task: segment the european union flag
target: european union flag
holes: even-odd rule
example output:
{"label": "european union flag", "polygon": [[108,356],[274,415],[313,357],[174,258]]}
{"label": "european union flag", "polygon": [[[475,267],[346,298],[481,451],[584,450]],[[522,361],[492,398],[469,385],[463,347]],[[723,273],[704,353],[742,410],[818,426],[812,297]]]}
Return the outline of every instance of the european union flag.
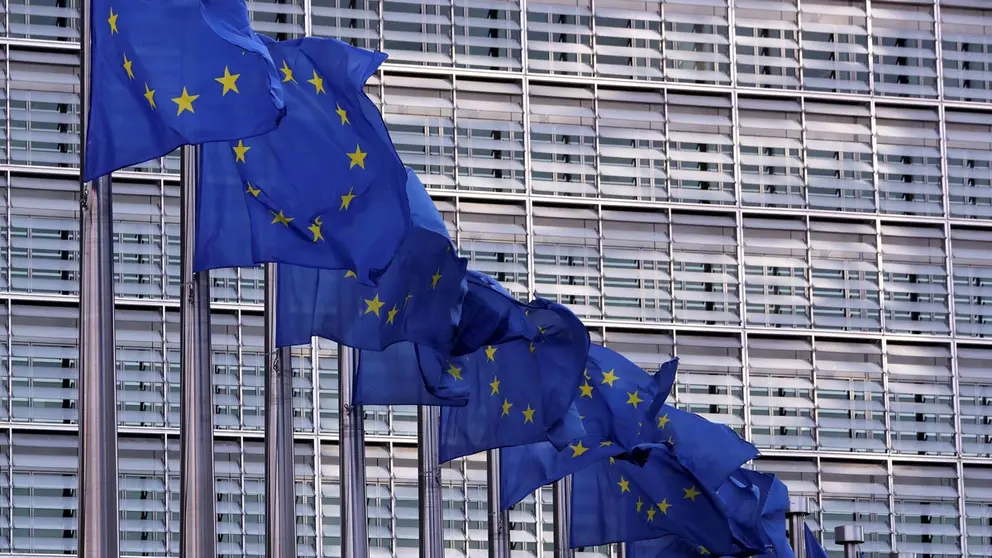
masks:
{"label": "european union flag", "polygon": [[697,477],[704,486],[711,490],[716,490],[736,471],[745,463],[759,456],[759,452],[755,446],[744,440],[735,432],[725,425],[712,422],[696,414],[680,410],[669,405],[664,405],[655,420],[655,429],[651,437],[652,441],[669,445],[680,462]]}
{"label": "european union flag", "polygon": [[[583,323],[567,307],[541,299],[536,299],[527,305],[526,318],[538,328],[536,339],[529,340],[511,331],[504,331],[508,336],[503,339],[490,338],[487,344],[475,352],[461,356],[448,356],[438,352],[433,361],[434,374],[445,372],[466,383],[469,391],[468,404],[462,407],[443,407],[441,414],[439,450],[441,462],[490,449],[534,443],[548,439],[559,448],[568,444],[570,435],[562,429],[573,427],[563,423],[583,373],[589,348],[589,335]],[[473,320],[488,330],[486,322]],[[422,352],[421,365],[428,365]],[[505,297],[509,303],[518,304],[511,298]]]}
{"label": "european union flag", "polygon": [[[789,505],[787,488],[775,476],[741,468],[733,474],[718,492],[726,507],[734,533],[751,548],[765,548],[765,554],[756,555],[762,558],[793,558],[794,554],[786,535],[786,511]],[[676,536],[669,536],[656,539],[627,543],[628,558],[698,558],[700,551],[689,543]]]}
{"label": "european union flag", "polygon": [[196,254],[197,269],[244,266],[267,262],[280,262],[315,268],[351,270],[360,284],[374,285],[392,260],[413,220],[405,187],[409,177],[396,152],[378,110],[363,91],[365,82],[386,58],[385,54],[357,48],[333,39],[307,38],[280,42],[264,40],[283,77],[287,114],[277,129],[261,136],[236,138],[232,142],[203,145]]}
{"label": "european union flag", "polygon": [[410,171],[406,191],[414,222],[404,237],[393,261],[379,279],[378,286],[359,285],[354,271],[319,269],[283,264],[278,267],[277,300],[277,345],[284,346],[309,343],[312,336],[320,336],[355,348],[378,351],[398,342],[410,341],[447,350],[453,346],[463,298],[466,291],[466,260],[458,257],[440,215],[419,179]]}
{"label": "european union flag", "polygon": [[725,504],[738,537],[748,542],[750,547],[767,549],[763,556],[782,558],[789,558],[794,556],[786,534],[786,513],[789,507],[789,497],[787,487],[773,475],[741,468],[730,476],[728,480],[718,491]]}
{"label": "european union flag", "polygon": [[175,0],[148,2],[93,0],[91,90],[84,170],[84,179],[88,182],[113,171],[165,155],[182,145],[251,137],[274,129],[285,112],[277,69],[258,36],[251,30],[246,3],[240,0]]}
{"label": "european union flag", "polygon": [[641,445],[623,459],[617,458],[613,462],[603,461],[573,473],[572,497],[571,548],[593,546],[615,542],[628,542],[676,535],[704,554],[723,556],[749,551],[735,536],[722,501],[715,492],[706,488],[692,473],[682,466],[667,447],[660,445]]}
{"label": "european union flag", "polygon": [[804,522],[805,536],[805,546],[807,558],[827,558],[827,554],[808,526]]}
{"label": "european union flag", "polygon": [[[381,351],[363,351],[359,357],[353,401],[355,405],[410,405],[463,406],[467,404],[470,393],[469,384],[437,366],[438,357],[434,350],[409,342],[393,344]],[[516,339],[535,340],[539,334],[537,326],[526,316],[527,306],[518,302],[495,279],[476,271],[467,271],[467,291],[463,299],[455,345],[450,349],[453,355],[467,355],[477,351],[485,345],[504,343]],[[421,363],[422,353],[427,361]]]}
{"label": "european union flag", "polygon": [[501,509],[508,509],[539,488],[597,462],[611,459],[616,455],[633,449],[642,440],[643,434],[653,428],[648,402],[664,399],[670,392],[677,371],[678,359],[674,359],[665,364],[653,377],[618,353],[598,345],[590,345],[584,380],[579,387],[575,402],[586,432],[584,437],[576,440],[560,451],[548,443],[542,443],[506,448],[502,451],[501,468]]}

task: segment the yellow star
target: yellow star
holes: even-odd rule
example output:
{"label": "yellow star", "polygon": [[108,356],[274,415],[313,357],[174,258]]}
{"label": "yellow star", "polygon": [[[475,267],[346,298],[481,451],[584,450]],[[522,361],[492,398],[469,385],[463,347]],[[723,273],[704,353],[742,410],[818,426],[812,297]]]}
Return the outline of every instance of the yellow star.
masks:
{"label": "yellow star", "polygon": [[224,71],[224,75],[214,79],[218,82],[223,85],[222,96],[226,96],[229,91],[233,91],[236,93],[240,93],[236,85],[237,80],[240,76],[240,74],[231,74],[228,67],[225,65]]}
{"label": "yellow star", "polygon": [[614,457],[610,457],[609,460],[610,465],[614,465],[615,464],[615,460]]}
{"label": "yellow star", "polygon": [[308,230],[313,234],[313,242],[315,243],[319,241],[324,239],[321,228],[322,224],[321,218],[319,216],[314,219],[312,224],[308,226]]}
{"label": "yellow star", "polygon": [[670,420],[667,413],[657,418],[658,420],[658,428],[664,429]]}
{"label": "yellow star", "polygon": [[361,147],[356,145],[356,151],[353,153],[346,153],[350,160],[350,164],[349,169],[359,166],[360,168],[365,169],[365,160],[367,153],[361,151]]}
{"label": "yellow star", "polygon": [[355,271],[349,270],[345,272],[344,278],[355,278],[357,281],[357,275]]}
{"label": "yellow star", "polygon": [[627,393],[628,397],[627,404],[630,404],[636,409],[639,403],[643,402],[643,400],[639,398],[638,392],[636,389],[633,393],[629,392]]}
{"label": "yellow star", "polygon": [[257,198],[260,195],[261,191],[259,188],[255,187],[249,182],[247,182],[247,188],[246,192]]}
{"label": "yellow star", "polygon": [[601,441],[599,445],[601,447],[608,447],[612,446],[612,441],[606,440],[608,441]]}
{"label": "yellow star", "polygon": [[288,66],[285,59],[281,68],[280,69],[284,76],[283,81],[285,83],[291,81],[295,83],[296,81],[293,76],[293,72]]}
{"label": "yellow star", "polygon": [[527,408],[524,410],[522,412],[525,418],[524,423],[534,423],[533,417],[536,410],[532,409],[532,407],[528,404]]}
{"label": "yellow star", "polygon": [[133,62],[127,58],[126,54],[123,55],[124,59],[123,68],[124,68],[130,80],[134,80],[134,75],[132,70],[132,66]]}
{"label": "yellow star", "polygon": [[636,503],[636,512],[640,514],[643,504],[643,500],[639,497]]}
{"label": "yellow star", "polygon": [[364,314],[374,313],[378,317],[380,317],[380,309],[385,303],[379,300],[379,296],[377,293],[374,298],[370,300],[368,299],[364,299],[365,304],[366,302],[367,307]]}
{"label": "yellow star", "polygon": [[115,14],[111,6],[110,11],[110,15],[107,21],[108,21],[111,29],[111,34],[117,34],[118,32],[117,22],[119,14],[116,13]]}
{"label": "yellow star", "polygon": [[629,485],[629,481],[628,481],[622,477],[621,477],[619,482],[617,483],[621,490],[621,494],[625,492],[630,492]]}
{"label": "yellow star", "polygon": [[313,78],[307,81],[315,86],[316,94],[327,93],[324,89],[323,80],[321,77],[319,77],[315,69],[313,71]]}
{"label": "yellow star", "polygon": [[407,293],[409,294],[405,297],[404,304],[404,308],[405,310],[408,305],[409,301],[413,298],[413,294],[411,293]]}
{"label": "yellow star", "polygon": [[463,380],[462,373],[462,369],[458,367],[454,364],[450,363],[448,368],[446,372],[457,380]]}
{"label": "yellow star", "polygon": [[694,502],[696,497],[701,494],[694,485],[687,489],[683,489],[684,493],[684,499],[689,499]]}
{"label": "yellow star", "polygon": [[397,307],[394,303],[394,306],[388,311],[387,316],[387,324],[393,324],[398,311]]}
{"label": "yellow star", "polygon": [[569,445],[570,449],[572,449],[572,458],[575,458],[585,453],[589,449],[584,446],[581,440],[575,445]]}
{"label": "yellow star", "polygon": [[350,204],[356,196],[353,192],[353,188],[352,186],[346,194],[341,196],[341,204],[338,211],[346,210],[350,208]]}
{"label": "yellow star", "polygon": [[603,377],[602,384],[607,384],[612,388],[614,382],[620,378],[615,374],[613,368],[607,372],[603,373]]}
{"label": "yellow star", "polygon": [[491,388],[491,396],[499,394],[499,386],[500,382],[498,378],[494,378],[494,379],[489,385]]}
{"label": "yellow star", "polygon": [[336,114],[340,117],[342,125],[350,123],[348,118],[347,113],[338,103],[336,106]]}
{"label": "yellow star", "polygon": [[591,380],[591,378],[588,373],[588,369],[584,370],[583,375],[586,380]]}
{"label": "yellow star", "polygon": [[283,211],[281,210],[278,212],[271,211],[273,218],[270,224],[275,224],[279,223],[283,224],[288,227],[289,223],[294,220],[294,218],[285,216]]}
{"label": "yellow star", "polygon": [[653,522],[656,512],[653,508],[649,508],[646,513],[648,522]]}
{"label": "yellow star", "polygon": [[529,349],[531,353],[534,353],[536,349],[535,345],[532,341],[529,346]]}
{"label": "yellow star", "polygon": [[495,362],[495,354],[498,349],[490,345],[485,349],[486,358],[488,362]]}
{"label": "yellow star", "polygon": [[580,398],[584,397],[593,398],[593,386],[587,382],[579,386],[580,392]]}
{"label": "yellow star", "polygon": [[442,273],[441,275],[439,267],[436,272],[432,277],[431,289],[433,290],[437,288],[436,287],[439,281],[442,277]]}
{"label": "yellow star", "polygon": [[509,411],[513,404],[511,403],[506,399],[504,399],[504,401],[502,405],[502,412],[501,416],[507,416],[509,415]]}
{"label": "yellow star", "polygon": [[144,96],[153,110],[156,106],[154,98],[155,90],[150,90],[150,89],[147,83],[145,83],[145,91]]}
{"label": "yellow star", "polygon": [[700,555],[711,555],[710,551],[704,546],[700,545],[698,548]]}
{"label": "yellow star", "polygon": [[236,162],[246,163],[245,154],[252,148],[249,146],[244,146],[243,141],[239,139],[238,145],[232,147],[233,150],[236,156]]}
{"label": "yellow star", "polygon": [[674,442],[673,441],[672,436],[669,436],[667,442],[670,446],[674,446]]}
{"label": "yellow star", "polygon": [[190,95],[184,86],[181,96],[171,100],[177,104],[177,116],[186,111],[193,113],[195,112],[193,108],[193,102],[199,98],[199,95]]}
{"label": "yellow star", "polygon": [[668,514],[668,510],[672,505],[668,501],[666,496],[661,502],[657,504],[657,506],[661,512],[661,513],[666,515]]}

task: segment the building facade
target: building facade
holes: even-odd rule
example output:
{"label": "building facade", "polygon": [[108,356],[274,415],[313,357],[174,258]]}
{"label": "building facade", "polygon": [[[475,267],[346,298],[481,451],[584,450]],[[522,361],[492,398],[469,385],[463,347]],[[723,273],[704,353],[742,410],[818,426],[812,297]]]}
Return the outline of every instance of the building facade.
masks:
{"label": "building facade", "polygon": [[[832,528],[855,521],[865,528],[867,557],[895,549],[929,557],[992,556],[992,104],[992,3],[981,0],[249,0],[255,28],[276,37],[331,36],[391,54],[367,89],[383,112],[402,157],[428,184],[463,254],[522,298],[535,294],[566,303],[587,322],[593,337],[649,369],[674,356],[682,358],[675,401],[684,408],[730,425],[764,450],[758,468],[778,474],[794,492],[812,497],[816,512],[809,519],[833,552]],[[0,160],[0,557],[75,554],[77,495],[79,28],[80,0],[10,0],[2,4],[3,133]],[[170,557],[178,554],[179,250],[178,157],[171,156],[128,169],[114,176],[122,554]],[[262,270],[240,269],[212,273],[219,551],[226,558],[263,556]],[[298,543],[300,557],[339,557],[337,370],[334,344],[319,340],[294,350]],[[366,408],[369,540],[375,558],[417,555],[415,411],[411,408]],[[480,557],[486,548],[485,462],[481,456],[452,463],[444,471],[445,535],[449,558]],[[540,556],[551,549],[551,492],[547,488],[512,510],[514,557]]]}

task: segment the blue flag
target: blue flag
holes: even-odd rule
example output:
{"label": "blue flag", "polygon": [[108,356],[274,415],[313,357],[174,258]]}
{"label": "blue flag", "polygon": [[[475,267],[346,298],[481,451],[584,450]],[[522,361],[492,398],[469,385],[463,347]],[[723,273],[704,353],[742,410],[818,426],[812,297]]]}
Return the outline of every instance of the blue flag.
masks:
{"label": "blue flag", "polygon": [[311,336],[319,336],[359,349],[378,351],[394,343],[412,341],[427,347],[449,349],[454,345],[456,329],[466,288],[466,260],[458,257],[440,215],[419,179],[410,171],[406,189],[414,223],[405,236],[392,263],[380,278],[377,286],[359,285],[354,271],[319,269],[283,264],[278,267],[277,300],[277,345],[284,346],[310,343]]}
{"label": "blue flag", "polygon": [[716,490],[735,472],[745,463],[759,456],[759,452],[755,446],[744,440],[735,432],[725,425],[712,422],[696,414],[680,410],[669,405],[664,405],[655,420],[655,428],[651,441],[668,444],[679,461],[697,477],[704,486],[711,490]]}
{"label": "blue flag", "polygon": [[805,546],[807,558],[827,558],[827,554],[826,552],[808,526],[804,522],[805,536]]}
{"label": "blue flag", "polygon": [[125,167],[166,155],[181,145],[255,136],[274,129],[285,112],[277,69],[258,36],[251,30],[246,3],[240,0],[175,0],[148,2],[93,0],[91,92],[83,179],[89,181]]}
{"label": "blue flag", "polygon": [[[470,394],[469,383],[435,364],[439,358],[434,350],[409,342],[394,344],[381,351],[363,351],[359,359],[353,403],[357,405],[414,405],[465,406]],[[534,340],[539,336],[538,326],[526,317],[527,306],[518,302],[496,280],[476,271],[469,271],[467,275],[467,291],[463,300],[455,344],[451,349],[452,354],[467,355],[478,351],[485,345],[504,343],[517,339]]]}
{"label": "blue flag", "polygon": [[786,513],[789,507],[789,497],[787,487],[773,475],[741,468],[730,476],[728,480],[718,491],[725,504],[738,537],[748,542],[750,547],[767,549],[761,556],[784,558],[794,557],[786,532]]}
{"label": "blue flag", "polygon": [[664,444],[640,446],[622,458],[618,457],[613,462],[602,461],[573,473],[572,497],[571,548],[651,539],[676,535],[701,553],[717,556],[733,555],[751,550],[735,537],[723,502],[715,492],[706,488],[691,472],[684,468]]}
{"label": "blue flag", "polygon": [[[563,423],[573,400],[584,369],[589,348],[589,335],[582,321],[564,306],[537,298],[526,306],[526,319],[537,328],[537,334],[532,340],[504,328],[488,333],[489,341],[477,351],[461,356],[448,356],[438,353],[430,364],[421,353],[421,364],[437,374],[445,372],[468,384],[469,398],[465,407],[442,407],[440,429],[440,462],[490,449],[535,443],[548,439],[558,447],[566,447],[572,434],[581,434],[581,426]],[[485,338],[492,326],[479,315],[468,320],[483,330],[473,335],[472,328],[463,328],[467,333],[459,338],[475,337],[470,346]],[[491,289],[509,305],[521,305],[507,294]],[[572,433],[564,432],[566,428],[580,430]]]}
{"label": "blue flag", "polygon": [[365,82],[386,58],[384,54],[353,47],[333,39],[308,38],[279,42],[264,40],[283,77],[287,114],[276,130],[251,138],[245,137],[203,146],[198,221],[196,263],[198,270],[222,267],[250,266],[265,262],[278,262],[316,268],[351,270],[360,284],[374,285],[394,257],[412,223],[406,188],[408,175],[397,154],[377,108],[363,91]]}
{"label": "blue flag", "polygon": [[676,375],[678,358],[666,363],[653,377],[618,353],[598,345],[590,345],[586,371],[575,401],[586,431],[585,436],[559,451],[549,443],[540,443],[503,449],[501,463],[501,509],[508,509],[542,486],[553,482],[587,466],[633,449],[653,426],[647,402],[662,399],[669,394]]}

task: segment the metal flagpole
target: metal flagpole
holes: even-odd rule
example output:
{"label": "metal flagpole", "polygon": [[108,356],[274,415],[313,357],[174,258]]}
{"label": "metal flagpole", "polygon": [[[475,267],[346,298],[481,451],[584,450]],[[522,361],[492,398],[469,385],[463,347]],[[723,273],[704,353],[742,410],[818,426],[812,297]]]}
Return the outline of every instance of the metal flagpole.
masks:
{"label": "metal flagpole", "polygon": [[439,459],[439,436],[440,408],[432,406],[419,406],[418,411],[418,467],[420,558],[443,558],[442,500],[441,495],[441,477]]}
{"label": "metal flagpole", "polygon": [[500,482],[501,470],[501,450],[496,449],[487,451],[488,522],[489,558],[510,558],[510,544],[508,512],[500,510],[501,490]]}
{"label": "metal flagpole", "polygon": [[78,402],[79,414],[79,498],[78,552],[79,558],[103,558],[120,554],[118,505],[118,459],[114,308],[112,183],[109,175],[89,183],[82,181],[90,101],[90,67],[92,24],[91,4],[88,0],[82,2],[80,152],[80,209],[79,382]]}
{"label": "metal flagpole", "polygon": [[289,347],[276,348],[276,326],[277,266],[270,263],[265,266],[264,322],[266,363],[265,390],[265,440],[266,558],[296,558],[294,460],[291,356]]}
{"label": "metal flagpole", "polygon": [[574,558],[574,553],[570,548],[570,521],[571,485],[572,478],[569,474],[553,484],[554,536],[554,558]]}
{"label": "metal flagpole", "polygon": [[857,558],[858,554],[858,546],[864,542],[864,532],[862,527],[857,525],[842,525],[835,528],[835,541],[842,546],[845,558]]}
{"label": "metal flagpole", "polygon": [[181,276],[182,294],[180,303],[181,317],[181,353],[180,452],[181,456],[180,477],[180,558],[212,558],[216,556],[216,493],[214,469],[213,414],[213,397],[210,327],[210,295],[209,272],[193,273],[197,205],[196,201],[199,151],[198,146],[184,146],[181,151]]}
{"label": "metal flagpole", "polygon": [[790,535],[789,539],[796,558],[806,558],[805,533],[805,517],[811,513],[811,503],[809,499],[803,496],[790,496],[789,501],[789,509],[786,514]]}
{"label": "metal flagpole", "polygon": [[339,344],[338,349],[339,390],[339,431],[342,493],[341,504],[341,538],[343,558],[366,558],[368,554],[366,495],[364,420],[362,408],[352,405],[357,350]]}

